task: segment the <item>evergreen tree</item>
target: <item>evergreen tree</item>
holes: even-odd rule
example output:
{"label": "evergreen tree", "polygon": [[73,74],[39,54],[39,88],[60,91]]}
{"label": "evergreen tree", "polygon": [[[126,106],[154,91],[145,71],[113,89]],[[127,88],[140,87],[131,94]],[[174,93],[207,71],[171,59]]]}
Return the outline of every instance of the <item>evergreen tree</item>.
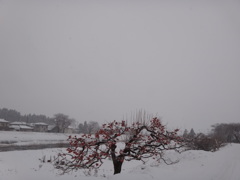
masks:
{"label": "evergreen tree", "polygon": [[193,138],[197,135],[196,134],[193,129],[193,127],[190,131],[189,135],[188,133],[189,138]]}
{"label": "evergreen tree", "polygon": [[185,129],[183,135],[184,138],[187,138],[188,136],[188,131],[189,130]]}

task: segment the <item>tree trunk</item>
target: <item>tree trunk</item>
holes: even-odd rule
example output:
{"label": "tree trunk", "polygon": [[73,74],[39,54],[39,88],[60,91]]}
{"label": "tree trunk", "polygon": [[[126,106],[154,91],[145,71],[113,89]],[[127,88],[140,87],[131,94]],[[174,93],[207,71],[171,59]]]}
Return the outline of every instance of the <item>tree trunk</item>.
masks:
{"label": "tree trunk", "polygon": [[118,155],[120,156],[116,156],[115,152],[116,146],[117,148],[116,144],[112,144],[111,149],[111,155],[113,163],[114,169],[114,175],[117,174],[119,174],[121,171],[122,165],[124,160],[124,156]]}
{"label": "tree trunk", "polygon": [[234,133],[235,138],[238,144],[239,142],[240,144],[240,139],[238,134],[235,132]]}
{"label": "tree trunk", "polygon": [[115,159],[114,161],[113,159],[114,171],[114,175],[117,174],[119,174],[121,171],[122,166],[123,162],[124,161]]}

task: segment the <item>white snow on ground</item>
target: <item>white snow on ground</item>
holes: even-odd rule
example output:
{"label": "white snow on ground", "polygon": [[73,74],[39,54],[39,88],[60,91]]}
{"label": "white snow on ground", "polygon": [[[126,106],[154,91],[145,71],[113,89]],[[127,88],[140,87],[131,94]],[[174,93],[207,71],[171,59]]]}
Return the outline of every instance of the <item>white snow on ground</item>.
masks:
{"label": "white snow on ground", "polygon": [[81,170],[60,176],[58,170],[54,169],[50,163],[43,163],[39,160],[46,156],[46,161],[58,153],[61,149],[30,150],[24,151],[18,151],[0,152],[0,180],[40,180],[44,179],[49,180],[74,180],[78,179],[85,180],[97,180],[101,179],[120,180],[124,179],[139,180],[153,179],[174,180],[240,180],[240,144],[230,144],[216,152],[194,151],[187,151],[180,154],[172,152],[165,154],[173,160],[179,159],[178,163],[171,165],[162,164],[155,166],[152,162],[148,162],[146,165],[142,165],[140,161],[130,162],[124,162],[122,173],[118,175],[112,175],[113,171],[112,162],[108,160],[104,164],[99,170],[96,175],[93,171],[91,176],[85,176],[83,173],[87,171]]}
{"label": "white snow on ground", "polygon": [[9,145],[9,144],[20,145],[40,144],[63,142],[66,142],[67,138],[68,138],[69,134],[57,133],[45,133],[31,132],[27,132],[9,131],[0,131],[0,146]]}

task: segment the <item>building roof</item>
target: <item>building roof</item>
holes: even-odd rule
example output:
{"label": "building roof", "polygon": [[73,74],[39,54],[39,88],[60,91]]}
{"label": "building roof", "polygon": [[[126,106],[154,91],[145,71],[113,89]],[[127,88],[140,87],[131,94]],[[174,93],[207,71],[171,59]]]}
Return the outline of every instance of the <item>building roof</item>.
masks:
{"label": "building roof", "polygon": [[48,128],[49,131],[53,130],[56,126],[54,125],[49,125]]}
{"label": "building roof", "polygon": [[76,129],[72,126],[69,126],[66,128],[71,129]]}
{"label": "building roof", "polygon": [[26,125],[26,122],[16,122],[18,121],[10,123],[12,125]]}
{"label": "building roof", "polygon": [[31,130],[34,129],[30,127],[25,125],[10,125],[10,128],[17,129],[15,130],[27,129]]}
{"label": "building roof", "polygon": [[3,122],[3,123],[7,123],[10,122],[3,119],[0,119],[0,123]]}
{"label": "building roof", "polygon": [[38,123],[34,123],[34,125],[35,125],[48,126],[48,124],[41,122]]}

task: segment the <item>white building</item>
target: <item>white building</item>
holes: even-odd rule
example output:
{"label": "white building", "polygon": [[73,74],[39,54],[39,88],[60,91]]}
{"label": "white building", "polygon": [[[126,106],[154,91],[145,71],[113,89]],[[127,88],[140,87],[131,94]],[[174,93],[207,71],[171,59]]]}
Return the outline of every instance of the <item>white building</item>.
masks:
{"label": "white building", "polygon": [[34,131],[39,132],[47,132],[48,130],[48,124],[41,122],[37,123],[34,123],[33,126]]}
{"label": "white building", "polygon": [[9,121],[3,120],[5,119],[0,119],[0,130],[8,130],[9,128]]}

